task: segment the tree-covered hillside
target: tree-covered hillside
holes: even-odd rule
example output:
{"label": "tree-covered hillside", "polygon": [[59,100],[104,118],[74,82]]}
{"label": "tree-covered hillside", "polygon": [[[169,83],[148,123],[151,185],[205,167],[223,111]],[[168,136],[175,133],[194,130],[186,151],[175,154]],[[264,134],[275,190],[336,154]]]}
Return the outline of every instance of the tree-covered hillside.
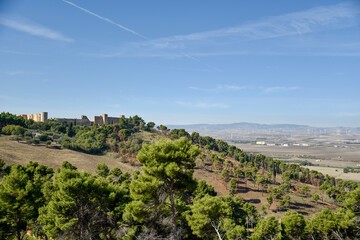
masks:
{"label": "tree-covered hillside", "polygon": [[[97,164],[96,174],[80,171],[73,165],[65,161],[61,167],[55,171],[49,167],[32,162],[25,165],[6,165],[5,161],[0,161],[0,172],[2,180],[0,187],[0,239],[32,239],[32,237],[64,239],[280,239],[359,239],[359,225],[360,189],[357,183],[335,179],[315,171],[311,171],[296,164],[289,164],[261,155],[250,155],[223,141],[201,136],[195,132],[191,134],[182,129],[169,129],[161,124],[156,129],[153,122],[146,123],[138,116],[122,119],[119,124],[87,127],[69,125],[52,121],[41,123],[26,120],[22,121],[10,113],[1,113],[0,120],[3,134],[12,135],[13,140],[34,145],[41,145],[53,148],[67,148],[92,154],[111,154],[120,160],[136,166],[141,166],[140,171],[135,171],[132,175],[118,168],[110,169],[104,164]],[[228,196],[218,196],[213,187],[205,182],[195,180],[194,171],[199,169],[216,174],[228,192]],[[325,208],[320,212],[309,218],[306,213],[298,210],[300,198],[312,203],[327,206],[323,195],[339,207],[335,211]],[[261,208],[256,208],[250,201],[244,200],[249,189],[262,195],[266,202]]]}

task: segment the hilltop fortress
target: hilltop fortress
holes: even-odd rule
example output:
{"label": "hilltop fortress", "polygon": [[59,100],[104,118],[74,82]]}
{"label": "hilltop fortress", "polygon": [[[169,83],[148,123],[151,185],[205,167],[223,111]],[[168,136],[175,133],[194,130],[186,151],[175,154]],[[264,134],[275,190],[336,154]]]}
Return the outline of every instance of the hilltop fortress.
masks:
{"label": "hilltop fortress", "polygon": [[43,122],[48,120],[48,113],[46,112],[42,112],[38,114],[21,114],[16,116],[20,116],[24,118],[25,119],[29,119],[29,120],[31,119],[35,121],[36,122]]}
{"label": "hilltop fortress", "polygon": [[[86,126],[91,126],[96,123],[100,126],[104,124],[112,124],[119,123],[121,118],[123,118],[126,116],[122,115],[118,116],[120,117],[110,117],[106,114],[103,114],[99,116],[94,116],[94,120],[90,121],[87,116],[83,115],[82,114],[80,119],[74,118],[54,118],[52,119],[60,123],[66,123],[75,125]],[[35,121],[36,122],[44,122],[48,120],[48,112],[42,112],[38,114],[21,114],[16,116],[21,116],[25,119],[31,119]]]}

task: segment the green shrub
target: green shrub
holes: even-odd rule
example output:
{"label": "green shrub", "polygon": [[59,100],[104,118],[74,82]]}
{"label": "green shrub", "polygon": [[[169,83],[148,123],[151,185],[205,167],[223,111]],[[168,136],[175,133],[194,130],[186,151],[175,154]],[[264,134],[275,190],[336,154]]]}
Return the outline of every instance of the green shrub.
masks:
{"label": "green shrub", "polygon": [[25,132],[24,135],[26,137],[31,137],[32,139],[33,134],[32,136],[32,131],[29,131],[29,130]]}
{"label": "green shrub", "polygon": [[2,128],[2,133],[6,135],[24,135],[24,134],[26,131],[26,129],[20,126],[14,125],[8,125]]}
{"label": "green shrub", "polygon": [[39,140],[44,142],[50,139],[48,135],[46,134],[42,134],[39,136]]}

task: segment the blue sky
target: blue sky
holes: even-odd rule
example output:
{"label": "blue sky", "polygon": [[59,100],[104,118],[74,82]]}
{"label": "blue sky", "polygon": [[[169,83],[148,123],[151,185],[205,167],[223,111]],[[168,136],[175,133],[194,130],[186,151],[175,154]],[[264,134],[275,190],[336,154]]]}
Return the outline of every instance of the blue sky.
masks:
{"label": "blue sky", "polygon": [[36,113],[47,110],[50,117],[79,117],[83,114],[89,117],[106,113],[112,116],[137,114],[146,120],[162,124],[219,123],[247,122],[266,123],[291,123],[318,126],[360,126],[360,1],[290,1],[286,0],[272,1],[263,0],[233,1],[192,0],[168,1],[66,0],[2,0],[0,6],[0,110],[15,113]]}

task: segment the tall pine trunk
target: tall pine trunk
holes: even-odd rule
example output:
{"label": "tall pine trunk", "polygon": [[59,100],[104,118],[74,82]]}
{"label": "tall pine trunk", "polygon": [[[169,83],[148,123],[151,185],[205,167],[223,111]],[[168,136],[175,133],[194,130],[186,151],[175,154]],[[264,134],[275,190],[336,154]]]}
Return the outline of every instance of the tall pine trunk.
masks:
{"label": "tall pine trunk", "polygon": [[175,201],[173,191],[174,180],[172,178],[171,182],[170,191],[170,199],[172,212],[173,218],[173,224],[172,228],[173,236],[173,240],[177,240],[177,223],[176,212]]}

